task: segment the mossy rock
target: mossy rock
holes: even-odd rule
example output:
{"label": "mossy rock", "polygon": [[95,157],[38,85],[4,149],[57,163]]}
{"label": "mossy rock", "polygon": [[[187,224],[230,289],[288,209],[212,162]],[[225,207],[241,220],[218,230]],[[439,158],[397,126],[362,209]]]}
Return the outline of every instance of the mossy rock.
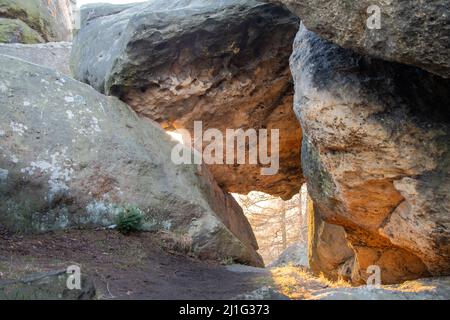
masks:
{"label": "mossy rock", "polygon": [[70,40],[71,36],[71,23],[69,7],[67,5],[64,1],[56,0],[43,1],[37,0],[0,0],[0,17],[11,19],[18,19],[28,26],[28,28],[34,30],[44,40],[39,42],[63,41]]}
{"label": "mossy rock", "polygon": [[45,41],[36,31],[31,28],[26,24],[20,20],[16,19],[0,18],[0,43],[21,43],[30,44],[41,43]]}

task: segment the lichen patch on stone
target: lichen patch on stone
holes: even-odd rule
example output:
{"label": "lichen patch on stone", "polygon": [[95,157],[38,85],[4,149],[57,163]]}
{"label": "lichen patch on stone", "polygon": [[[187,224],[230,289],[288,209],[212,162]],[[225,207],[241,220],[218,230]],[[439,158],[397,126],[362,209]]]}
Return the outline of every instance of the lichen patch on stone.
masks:
{"label": "lichen patch on stone", "polygon": [[74,117],[74,115],[72,111],[68,110],[66,112],[67,115],[69,120],[72,120]]}
{"label": "lichen patch on stone", "polygon": [[21,137],[28,129],[29,128],[25,125],[21,123],[13,122],[13,120],[10,124],[10,127],[13,132],[19,134]]}
{"label": "lichen patch on stone", "polygon": [[75,101],[74,97],[70,96],[65,96],[64,99],[67,103],[73,103]]}
{"label": "lichen patch on stone", "polygon": [[48,161],[44,160],[32,161],[29,167],[24,168],[20,171],[31,176],[37,173],[44,173],[49,175],[48,185],[49,187],[49,193],[48,198],[51,200],[57,195],[65,192],[69,190],[69,188],[67,184],[72,178],[74,171],[71,164],[72,160],[66,156],[67,148],[68,147],[64,147],[61,152],[56,152],[50,156],[50,160]]}

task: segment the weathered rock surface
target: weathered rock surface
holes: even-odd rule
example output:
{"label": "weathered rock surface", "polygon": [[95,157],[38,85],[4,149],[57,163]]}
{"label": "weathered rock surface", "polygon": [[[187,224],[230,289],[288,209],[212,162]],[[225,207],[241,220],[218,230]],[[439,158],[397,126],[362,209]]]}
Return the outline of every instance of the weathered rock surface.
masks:
{"label": "weathered rock surface", "polygon": [[344,227],[348,241],[355,254],[352,278],[354,282],[362,282],[369,276],[366,272],[368,265],[379,265],[383,283],[392,283],[429,275],[444,275],[450,272],[449,232],[450,228],[450,200],[448,191],[450,187],[450,81],[425,72],[416,68],[369,58],[341,48],[316,36],[302,27],[296,38],[291,64],[296,89],[294,108],[301,122],[303,133],[302,164],[308,184],[308,189],[322,218],[327,222]]}
{"label": "weathered rock surface", "polygon": [[53,69],[67,75],[71,75],[70,66],[69,68],[70,55],[72,44],[68,42],[55,42],[57,43],[34,44],[30,45],[17,43],[9,44],[0,44],[0,54],[10,56]]}
{"label": "weathered rock surface", "polygon": [[82,5],[82,10],[80,10],[80,26],[86,26],[86,24],[92,20],[96,19],[100,17],[104,17],[114,15],[131,8],[136,5],[136,3],[126,4],[121,4],[97,3]]}
{"label": "weathered rock surface", "polygon": [[351,275],[352,265],[349,272],[348,264],[353,262],[354,252],[348,245],[344,228],[340,226],[328,223],[322,220],[318,208],[309,212],[309,243],[308,258],[309,268],[316,274],[322,274],[333,280],[337,280],[341,278],[348,279]]}
{"label": "weathered rock surface", "polygon": [[23,22],[21,20],[15,19],[0,18],[0,43],[30,43],[28,44],[44,42],[43,38],[38,33]]}
{"label": "weathered rock surface", "polygon": [[0,42],[13,43],[32,43],[45,42],[68,41],[72,39],[72,12],[70,0],[50,0],[46,1],[40,0],[0,0],[0,18],[5,18],[0,20]]}
{"label": "weathered rock surface", "polygon": [[192,240],[193,251],[200,257],[217,259],[232,258],[236,261],[261,266],[263,261],[256,252],[257,244],[248,222],[234,199],[219,188],[206,169],[195,165],[175,165],[171,160],[171,150],[176,143],[156,124],[147,119],[139,118],[127,105],[112,97],[105,97],[88,86],[55,71],[6,56],[0,56],[0,185],[0,224],[6,229],[25,232],[37,232],[74,227],[107,226],[112,224],[119,209],[125,205],[132,205],[140,208],[146,215],[148,223],[154,223],[172,232],[189,236]]}
{"label": "weathered rock surface", "polygon": [[[214,127],[224,133],[226,129],[280,129],[280,169],[277,175],[261,175],[260,170],[264,165],[210,165],[216,179],[225,190],[245,194],[255,189],[288,199],[298,192],[303,180],[299,163],[301,132],[292,110],[292,81],[287,60],[292,51],[292,42],[298,27],[298,18],[281,6],[249,0],[244,1],[232,0],[214,2],[203,0],[180,0],[176,1],[154,0],[143,4],[117,7],[105,5],[87,7],[82,13],[83,25],[74,42],[72,66],[76,78],[91,85],[101,92],[120,97],[141,115],[153,119],[169,130],[185,128],[192,132],[196,120],[203,120],[203,130]],[[245,148],[257,148],[253,144]]]}
{"label": "weathered rock surface", "polygon": [[4,280],[0,281],[0,300],[91,300],[95,298],[96,294],[96,290],[92,280],[82,275],[81,278],[81,289],[68,290],[67,285],[68,275],[65,270],[59,270],[50,272],[34,274],[29,275],[18,280]]}
{"label": "weathered rock surface", "polygon": [[450,279],[447,277],[441,277],[439,278],[429,278],[412,281],[408,281],[400,285],[383,286],[379,288],[375,287],[365,286],[349,288],[341,288],[325,289],[314,293],[312,299],[315,300],[450,300]]}
{"label": "weathered rock surface", "polygon": [[[446,0],[424,1],[413,1],[355,0],[345,1],[323,0],[271,0],[271,2],[281,2],[285,4],[300,17],[307,29],[314,32],[324,38],[330,40],[343,47],[352,49],[360,53],[371,55],[386,60],[404,63],[416,66],[446,78],[450,78],[450,2]],[[380,29],[368,29],[367,20],[373,15],[373,11],[367,12],[369,7],[374,5],[378,6],[381,12]]]}
{"label": "weathered rock surface", "polygon": [[284,251],[282,253],[279,257],[268,266],[270,268],[275,267],[279,267],[291,264],[295,266],[303,266],[308,267],[308,250],[306,245],[297,242],[292,244]]}

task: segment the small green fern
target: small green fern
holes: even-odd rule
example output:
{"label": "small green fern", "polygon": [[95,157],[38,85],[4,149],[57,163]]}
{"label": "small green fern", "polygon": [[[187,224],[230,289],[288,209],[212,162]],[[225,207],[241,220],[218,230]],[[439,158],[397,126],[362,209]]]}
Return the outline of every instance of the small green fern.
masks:
{"label": "small green fern", "polygon": [[116,223],[118,231],[124,234],[129,234],[135,232],[142,231],[144,220],[144,213],[138,208],[133,206],[129,206],[121,209],[116,218]]}

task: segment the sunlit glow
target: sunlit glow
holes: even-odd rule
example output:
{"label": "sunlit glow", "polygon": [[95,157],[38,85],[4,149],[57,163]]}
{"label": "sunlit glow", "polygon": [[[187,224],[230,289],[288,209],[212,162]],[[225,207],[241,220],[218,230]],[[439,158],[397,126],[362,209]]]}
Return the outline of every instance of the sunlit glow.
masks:
{"label": "sunlit glow", "polygon": [[301,205],[306,199],[306,194],[297,194],[291,200],[285,201],[278,197],[273,196],[261,192],[253,191],[247,195],[233,194],[234,198],[242,208],[244,213],[251,225],[259,245],[259,252],[267,266],[269,264],[279,257],[281,253],[294,243],[298,243],[302,245],[306,246],[307,236],[307,220],[306,216],[301,209]]}
{"label": "sunlit glow", "polygon": [[313,298],[312,292],[313,293],[320,288],[344,288],[342,287],[350,288],[351,284],[341,279],[335,281],[331,281],[327,279],[321,274],[319,278],[306,269],[301,267],[298,267],[291,265],[270,269],[272,284],[276,289],[291,299],[309,299]]}

